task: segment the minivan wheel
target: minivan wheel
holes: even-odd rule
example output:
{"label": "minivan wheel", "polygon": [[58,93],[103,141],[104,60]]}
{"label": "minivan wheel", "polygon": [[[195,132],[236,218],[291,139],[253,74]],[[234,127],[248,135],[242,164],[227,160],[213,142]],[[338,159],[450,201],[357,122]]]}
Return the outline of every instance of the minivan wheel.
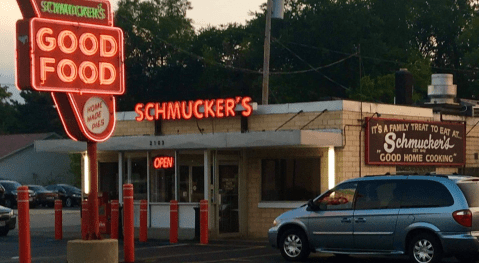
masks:
{"label": "minivan wheel", "polygon": [[411,241],[409,245],[409,253],[410,261],[414,263],[435,263],[440,261],[442,257],[442,249],[440,244],[436,237],[431,234],[427,233],[422,233],[415,236]]}
{"label": "minivan wheel", "polygon": [[285,231],[281,237],[280,242],[280,247],[281,253],[284,258],[289,261],[300,261],[306,259],[309,255],[310,251],[308,242],[306,236],[303,231],[296,229],[290,229]]}

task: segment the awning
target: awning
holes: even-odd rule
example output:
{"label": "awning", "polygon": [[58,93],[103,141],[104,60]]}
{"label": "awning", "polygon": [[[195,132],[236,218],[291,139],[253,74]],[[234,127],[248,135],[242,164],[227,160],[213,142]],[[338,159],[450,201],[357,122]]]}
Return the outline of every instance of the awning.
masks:
{"label": "awning", "polygon": [[[166,149],[170,150],[199,149],[227,149],[250,148],[279,147],[328,147],[332,146],[337,147],[343,145],[341,130],[316,131],[310,130],[286,130],[284,131],[273,131],[238,133],[224,133],[192,134],[157,136],[135,136],[111,137],[107,142],[99,143],[97,147],[98,151],[142,151]],[[80,142],[67,139],[53,140],[35,141],[35,150],[38,152],[63,152],[67,153],[82,152],[86,151],[86,142]]]}

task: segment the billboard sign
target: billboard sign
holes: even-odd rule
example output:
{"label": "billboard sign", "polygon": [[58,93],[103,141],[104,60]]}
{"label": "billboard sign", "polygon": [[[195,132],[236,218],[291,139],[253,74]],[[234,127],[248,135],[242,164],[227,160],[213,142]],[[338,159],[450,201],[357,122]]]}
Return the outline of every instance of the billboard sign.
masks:
{"label": "billboard sign", "polygon": [[101,142],[106,140],[112,135],[115,125],[115,99],[113,95],[121,95],[125,93],[123,46],[123,31],[119,28],[113,27],[113,20],[109,0],[52,0],[48,1],[40,0],[17,0],[24,19],[17,21],[16,32],[16,84],[18,88],[51,93],[62,122],[67,133],[74,140]]}
{"label": "billboard sign", "polygon": [[442,165],[446,166],[455,165],[465,165],[465,125],[460,123],[444,122],[430,122],[375,118],[366,118],[366,164],[381,165]]}

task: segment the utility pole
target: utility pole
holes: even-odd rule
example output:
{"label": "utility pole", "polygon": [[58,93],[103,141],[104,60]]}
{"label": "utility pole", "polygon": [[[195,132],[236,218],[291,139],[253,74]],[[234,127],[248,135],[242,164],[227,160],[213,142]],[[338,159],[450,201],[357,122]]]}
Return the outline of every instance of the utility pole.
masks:
{"label": "utility pole", "polygon": [[264,48],[264,55],[263,76],[262,99],[262,105],[268,105],[269,91],[269,73],[270,51],[271,29],[271,16],[272,10],[273,0],[267,0],[266,23],[265,33]]}

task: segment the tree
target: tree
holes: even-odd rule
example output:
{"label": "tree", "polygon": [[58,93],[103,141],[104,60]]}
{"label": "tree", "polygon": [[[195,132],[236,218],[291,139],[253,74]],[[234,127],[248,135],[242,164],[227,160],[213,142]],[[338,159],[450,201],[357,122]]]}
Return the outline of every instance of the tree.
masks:
{"label": "tree", "polygon": [[118,4],[118,9],[115,15],[116,25],[123,29],[125,37],[125,60],[127,76],[126,80],[127,90],[125,95],[119,98],[119,104],[120,110],[132,110],[136,102],[144,102],[156,100],[166,100],[175,98],[191,84],[188,78],[184,78],[184,73],[190,65],[186,61],[190,58],[182,50],[187,50],[194,32],[190,19],[186,18],[186,11],[192,8],[188,0],[150,0],[146,1],[134,0],[121,0]]}
{"label": "tree", "polygon": [[0,86],[0,135],[14,133],[18,128],[18,123],[19,123],[16,110],[11,99],[12,93],[8,92],[8,86]]}
{"label": "tree", "polygon": [[50,93],[46,93],[24,90],[20,94],[26,103],[22,104],[15,102],[15,106],[22,121],[18,128],[18,133],[42,133],[55,132],[65,137],[65,133],[53,101],[51,97]]}

